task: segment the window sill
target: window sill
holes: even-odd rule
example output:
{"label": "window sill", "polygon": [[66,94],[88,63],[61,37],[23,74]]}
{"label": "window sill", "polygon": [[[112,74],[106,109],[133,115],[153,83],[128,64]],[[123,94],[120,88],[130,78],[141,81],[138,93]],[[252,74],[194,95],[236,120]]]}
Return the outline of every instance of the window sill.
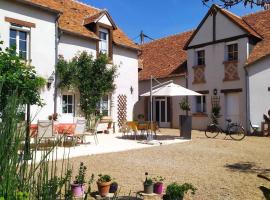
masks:
{"label": "window sill", "polygon": [[191,68],[205,68],[205,65],[196,65]]}
{"label": "window sill", "polygon": [[237,65],[238,61],[239,60],[227,60],[223,61],[223,65],[224,64],[236,63]]}
{"label": "window sill", "polygon": [[195,117],[207,117],[209,116],[205,113],[201,112],[195,112],[197,113],[193,113],[192,116]]}

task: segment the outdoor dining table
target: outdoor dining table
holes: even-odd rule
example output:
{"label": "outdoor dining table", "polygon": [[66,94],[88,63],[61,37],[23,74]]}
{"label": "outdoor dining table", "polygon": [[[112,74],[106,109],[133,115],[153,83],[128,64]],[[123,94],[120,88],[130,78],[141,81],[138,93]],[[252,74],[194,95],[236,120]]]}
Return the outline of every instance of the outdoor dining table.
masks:
{"label": "outdoor dining table", "polygon": [[[77,124],[73,123],[54,123],[53,126],[54,130],[57,134],[72,135],[74,134],[75,126]],[[31,124],[30,127],[30,133],[31,137],[35,137],[37,134],[38,128],[38,124]]]}

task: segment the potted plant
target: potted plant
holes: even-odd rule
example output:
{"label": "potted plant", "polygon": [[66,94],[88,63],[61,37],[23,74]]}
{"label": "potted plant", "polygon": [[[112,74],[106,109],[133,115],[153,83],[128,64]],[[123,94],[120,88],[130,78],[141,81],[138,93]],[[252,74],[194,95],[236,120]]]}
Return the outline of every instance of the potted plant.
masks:
{"label": "potted plant", "polygon": [[53,114],[48,116],[49,121],[50,120],[57,121],[58,117],[58,113],[53,113]]}
{"label": "potted plant", "polygon": [[98,175],[99,177],[98,181],[97,179],[97,183],[99,194],[99,195],[103,197],[107,196],[109,192],[112,179],[109,175],[104,175],[100,174]]}
{"label": "potted plant", "polygon": [[183,98],[183,99],[179,104],[181,109],[187,113],[184,115],[180,115],[179,119],[180,129],[180,136],[187,139],[191,139],[191,133],[192,121],[192,117],[190,116],[188,116],[188,111],[190,111],[190,105],[187,99],[188,98]]}
{"label": "potted plant", "polygon": [[86,184],[85,178],[85,174],[87,169],[83,162],[81,162],[80,165],[78,174],[75,178],[75,180],[71,186],[72,193],[74,197],[82,197],[84,196],[85,188],[85,182]]}
{"label": "potted plant", "polygon": [[183,185],[176,183],[172,183],[167,186],[166,193],[163,197],[164,200],[183,200],[185,194],[189,191],[191,191],[192,194],[195,194],[196,189],[197,190],[192,184],[187,183],[181,184]]}
{"label": "potted plant", "polygon": [[118,187],[118,183],[115,181],[114,180],[110,186],[109,193],[113,193],[117,192]]}
{"label": "potted plant", "polygon": [[154,178],[154,183],[155,181],[154,188],[154,193],[158,194],[162,194],[163,192],[163,188],[164,184],[163,183],[165,179],[165,178],[161,176],[158,176]]}
{"label": "potted plant", "polygon": [[148,194],[152,194],[154,191],[154,186],[153,181],[150,176],[149,178],[148,176],[148,172],[145,173],[146,178],[143,184],[144,186],[144,193]]}

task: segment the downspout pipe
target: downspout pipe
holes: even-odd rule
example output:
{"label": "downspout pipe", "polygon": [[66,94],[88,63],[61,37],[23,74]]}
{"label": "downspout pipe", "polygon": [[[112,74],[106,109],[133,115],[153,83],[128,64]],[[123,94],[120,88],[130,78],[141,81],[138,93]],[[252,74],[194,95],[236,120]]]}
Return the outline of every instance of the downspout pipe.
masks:
{"label": "downspout pipe", "polygon": [[248,75],[249,77],[248,71],[246,67],[244,67],[245,73],[245,87],[246,85],[245,90],[246,106],[246,125],[245,130],[248,132],[250,132],[250,126],[249,128],[250,120],[250,111],[249,107],[250,101],[249,88],[249,84]]}
{"label": "downspout pipe", "polygon": [[57,113],[57,100],[58,84],[58,78],[57,80],[58,75],[57,73],[56,66],[58,62],[58,46],[60,39],[59,29],[59,25],[58,21],[61,15],[62,14],[58,14],[55,21],[55,74],[54,81],[55,79],[54,84],[54,113]]}

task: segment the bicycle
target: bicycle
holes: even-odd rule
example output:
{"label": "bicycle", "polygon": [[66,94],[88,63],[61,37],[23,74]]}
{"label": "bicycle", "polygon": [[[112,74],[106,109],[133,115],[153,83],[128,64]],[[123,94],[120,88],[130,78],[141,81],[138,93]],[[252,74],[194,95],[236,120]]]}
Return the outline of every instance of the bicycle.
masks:
{"label": "bicycle", "polygon": [[[205,136],[209,138],[214,138],[221,133],[223,133],[230,136],[233,140],[235,140],[239,141],[245,138],[246,134],[245,130],[244,130],[243,126],[240,125],[236,123],[233,123],[231,119],[226,119],[227,125],[225,130],[221,128],[218,124],[219,123],[212,123],[208,125],[205,131]],[[213,115],[211,116],[215,119],[217,118]],[[216,120],[212,120],[216,122],[218,121]]]}

